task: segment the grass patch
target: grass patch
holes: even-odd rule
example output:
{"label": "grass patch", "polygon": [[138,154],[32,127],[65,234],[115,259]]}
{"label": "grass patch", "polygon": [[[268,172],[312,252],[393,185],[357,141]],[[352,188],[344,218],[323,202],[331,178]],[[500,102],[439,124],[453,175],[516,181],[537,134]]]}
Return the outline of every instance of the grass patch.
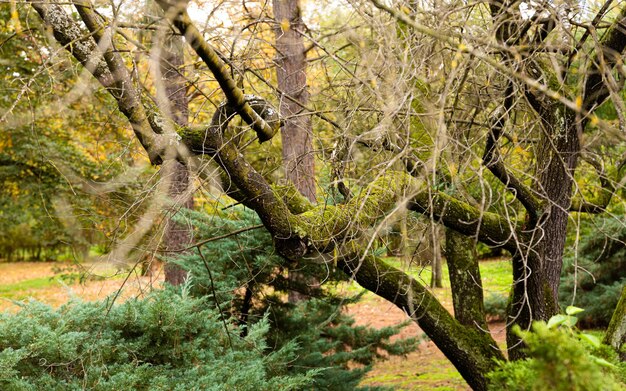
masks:
{"label": "grass patch", "polygon": [[0,295],[5,298],[15,298],[24,295],[28,291],[42,289],[52,286],[60,285],[60,283],[57,279],[49,277],[42,277],[38,278],[26,280],[16,283],[4,285],[0,285]]}
{"label": "grass patch", "polygon": [[[509,258],[497,258],[497,259],[481,261],[479,265],[484,292],[508,293],[512,284],[512,266]],[[392,266],[402,270],[406,272],[418,281],[427,286],[430,284],[432,274],[430,266],[409,265],[407,268],[406,263],[396,258],[384,258],[385,262]],[[450,284],[447,263],[443,261],[442,270],[442,280],[444,289],[450,289]]]}
{"label": "grass patch", "polygon": [[[479,264],[485,297],[492,295],[499,295],[507,297],[512,283],[512,266],[510,260],[506,258],[499,258],[495,259],[481,261]],[[430,286],[431,276],[432,276],[431,267],[412,264],[406,262],[398,258],[392,257],[384,257],[383,260],[390,265],[405,272],[426,287]],[[434,289],[433,293],[444,305],[451,304],[452,296],[447,264],[443,261],[442,270],[442,282],[443,288]],[[355,282],[349,284],[345,283],[340,283],[336,284],[330,288],[335,294],[342,295],[357,295],[365,290]],[[361,300],[366,300],[376,295],[368,291]]]}
{"label": "grass patch", "polygon": [[507,258],[499,258],[492,260],[488,260],[480,262],[481,277],[485,293],[498,293],[507,296],[510,290],[513,281],[511,261]]}

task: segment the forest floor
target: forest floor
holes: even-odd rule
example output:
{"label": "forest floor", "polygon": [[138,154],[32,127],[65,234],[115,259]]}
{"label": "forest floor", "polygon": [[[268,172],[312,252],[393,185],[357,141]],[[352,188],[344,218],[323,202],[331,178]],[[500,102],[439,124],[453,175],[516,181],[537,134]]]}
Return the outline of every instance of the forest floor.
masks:
{"label": "forest floor", "polygon": [[[0,311],[19,311],[19,301],[33,299],[55,306],[59,306],[74,298],[84,300],[99,300],[118,293],[115,299],[120,301],[133,297],[140,297],[151,289],[161,285],[163,278],[162,273],[156,272],[153,277],[141,277],[136,273],[130,273],[107,266],[86,266],[81,268],[57,263],[29,262],[14,263],[0,263]],[[417,351],[402,357],[393,357],[377,362],[361,384],[365,386],[387,386],[399,390],[470,390],[468,386],[456,370],[430,340],[424,338]],[[349,305],[346,311],[352,315],[358,324],[378,327],[392,326],[407,320],[406,314],[395,306],[371,293],[366,293],[358,303]],[[508,289],[510,278],[506,260],[481,262],[481,271],[486,291],[500,293]],[[453,308],[445,264],[443,288],[434,289],[435,294],[447,309]],[[491,323],[489,328],[497,343],[503,347],[505,338],[504,323]],[[396,338],[425,337],[416,324],[411,322]],[[411,275],[425,283],[431,279],[429,269],[412,266],[407,268]],[[345,286],[347,295],[360,292],[356,285]],[[399,261],[389,260],[397,267],[403,266]],[[81,280],[80,275],[89,277]]]}

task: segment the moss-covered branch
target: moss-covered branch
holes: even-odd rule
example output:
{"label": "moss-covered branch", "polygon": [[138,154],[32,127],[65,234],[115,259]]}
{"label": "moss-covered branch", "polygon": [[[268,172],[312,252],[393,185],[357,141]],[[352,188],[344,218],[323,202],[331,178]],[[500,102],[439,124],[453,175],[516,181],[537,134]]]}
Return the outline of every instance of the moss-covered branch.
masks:
{"label": "moss-covered branch", "polygon": [[475,236],[481,241],[489,245],[502,246],[511,251],[516,251],[517,222],[508,220],[497,214],[481,210],[440,191],[433,191],[423,190],[412,197],[408,204],[410,210],[430,215],[432,213],[433,217],[447,227],[468,236]]}
{"label": "moss-covered branch", "polygon": [[[228,180],[236,186],[238,196],[241,202],[257,212],[263,223],[272,234],[278,251],[288,259],[299,259],[306,253],[306,247],[301,236],[296,234],[291,219],[292,215],[287,206],[261,174],[257,172],[251,164],[247,162],[234,143],[227,138],[226,131],[229,122],[235,114],[236,108],[229,104],[222,104],[215,113],[209,127],[205,129],[197,128],[179,128],[179,134],[184,144],[193,152],[212,156],[228,175]],[[272,134],[280,124],[276,111],[261,98],[249,96],[249,105],[264,121],[269,126],[274,126]]]}
{"label": "moss-covered branch", "polygon": [[383,174],[377,178],[368,186],[352,197],[345,205],[320,205],[296,216],[292,216],[291,221],[297,234],[307,239],[309,245],[321,251],[333,248],[336,242],[356,236],[366,228],[370,227],[382,218],[399,203],[403,201],[404,195],[419,187],[418,181],[403,172],[392,171]]}
{"label": "moss-covered branch", "polygon": [[504,356],[488,332],[482,332],[475,328],[461,325],[438,301],[430,292],[415,280],[402,271],[391,266],[376,257],[369,255],[361,256],[358,251],[353,252],[349,251],[338,260],[338,265],[344,272],[353,277],[360,285],[393,303],[408,314],[422,329],[453,364],[474,390],[487,390],[486,374],[495,369],[497,364],[494,360],[504,360]]}

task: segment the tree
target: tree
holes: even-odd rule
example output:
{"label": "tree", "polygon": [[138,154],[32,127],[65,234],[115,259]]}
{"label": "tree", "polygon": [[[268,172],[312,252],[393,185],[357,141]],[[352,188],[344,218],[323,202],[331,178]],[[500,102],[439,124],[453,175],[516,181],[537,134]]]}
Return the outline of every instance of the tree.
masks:
{"label": "tree", "polygon": [[[527,330],[534,320],[547,320],[558,311],[557,296],[569,213],[597,213],[603,211],[615,192],[620,170],[605,171],[595,157],[604,158],[587,138],[611,132],[614,126],[595,112],[609,99],[621,118],[622,64],[626,41],[626,6],[606,1],[595,17],[567,14],[569,2],[527,3],[524,12],[517,1],[493,1],[488,5],[455,8],[444,3],[421,7],[419,2],[397,2],[391,7],[374,0],[364,3],[354,1],[354,13],[366,27],[346,29],[363,33],[344,36],[354,54],[355,65],[314,39],[319,52],[336,63],[337,79],[349,75],[340,96],[337,85],[329,86],[329,99],[352,100],[347,125],[364,125],[351,133],[332,118],[316,110],[311,111],[342,133],[348,163],[364,163],[362,181],[354,184],[351,198],[342,204],[312,204],[293,186],[274,186],[250,164],[226,127],[236,113],[254,130],[260,142],[271,140],[279,128],[278,114],[266,99],[244,95],[227,68],[227,58],[210,45],[186,13],[186,2],[158,1],[165,14],[212,73],[227,102],[217,108],[210,123],[202,127],[177,126],[138,87],[118,47],[125,43],[115,24],[96,12],[91,4],[82,0],[73,2],[82,22],[73,20],[59,4],[31,2],[58,42],[112,94],[153,164],[200,155],[212,158],[223,170],[223,187],[228,195],[255,211],[273,238],[274,247],[287,263],[305,260],[335,265],[362,285],[406,311],[445,354],[474,389],[487,389],[487,373],[494,369],[494,359],[505,359],[484,327],[480,278],[471,246],[476,241],[505,248],[512,253],[514,281],[510,299],[508,345],[510,359],[523,357],[519,336],[511,331],[514,323]],[[375,256],[371,233],[405,209],[419,213],[461,235],[451,240],[467,251],[451,251],[449,260],[463,277],[451,282],[455,308],[464,309],[452,316],[422,284]],[[590,192],[577,186],[581,173],[601,184]],[[619,146],[605,149],[607,157],[620,155]],[[356,145],[363,147],[361,161],[354,157]],[[581,34],[577,26],[582,24],[587,32]],[[401,40],[408,45],[388,44]]]}
{"label": "tree", "polygon": [[[165,99],[160,102],[165,112],[169,112],[169,117],[173,119],[177,126],[188,126],[188,102],[186,80],[184,73],[184,44],[182,36],[166,33],[159,58],[160,65],[163,82],[161,87],[157,82],[157,88],[163,88],[165,92]],[[164,246],[165,250],[174,252],[183,251],[191,244],[191,229],[190,224],[177,223],[172,218],[180,207],[193,208],[193,192],[189,191],[190,183],[189,171],[184,162],[173,160],[169,168],[170,184],[168,195],[172,198],[172,205],[168,214],[164,237]],[[184,270],[169,262],[165,263],[165,280],[174,285],[179,285],[183,283],[186,277]]]}
{"label": "tree", "polygon": [[[311,202],[316,202],[315,169],[315,164],[313,152],[311,118],[305,112],[304,107],[308,104],[309,98],[306,75],[306,54],[301,33],[305,27],[302,19],[300,5],[298,0],[273,0],[273,7],[274,12],[277,58],[276,63],[277,87],[281,92],[279,110],[284,123],[281,129],[281,133],[283,164],[286,180],[292,183],[299,192]],[[290,278],[303,284],[316,285],[317,281],[293,269],[289,270]],[[306,297],[295,291],[291,291],[288,298],[293,302],[300,301]]]}

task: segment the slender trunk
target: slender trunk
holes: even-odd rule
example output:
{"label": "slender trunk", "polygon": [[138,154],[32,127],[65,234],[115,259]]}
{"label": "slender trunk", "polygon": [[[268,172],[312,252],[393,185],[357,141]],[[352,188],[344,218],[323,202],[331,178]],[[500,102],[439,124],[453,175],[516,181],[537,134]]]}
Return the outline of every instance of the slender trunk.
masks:
{"label": "slender trunk", "polygon": [[306,75],[306,59],[303,40],[301,33],[305,27],[301,17],[299,0],[273,0],[273,7],[276,24],[275,30],[277,55],[276,60],[276,65],[278,87],[281,92],[280,103],[280,114],[284,121],[281,132],[283,164],[286,178],[294,184],[299,191],[311,201],[315,203],[316,197],[314,171],[314,159],[312,143],[312,128],[310,115],[303,115],[304,111],[301,105],[307,105],[309,98]]}
{"label": "slender trunk", "polygon": [[[176,123],[183,126],[188,124],[188,99],[186,93],[186,82],[183,75],[184,57],[183,47],[184,43],[181,36],[168,35],[164,40],[160,62],[164,88],[167,96],[169,113]],[[173,217],[180,207],[193,208],[193,195],[188,193],[189,184],[189,173],[185,165],[177,161],[169,162],[168,179],[170,183],[168,195],[173,201],[172,207],[168,213],[168,219],[165,230],[164,245],[166,251],[181,251],[191,243],[191,227],[174,221]],[[172,285],[181,285],[187,277],[187,272],[177,265],[167,262],[165,266],[165,280]]]}
{"label": "slender trunk", "polygon": [[[301,32],[305,27],[301,17],[299,0],[273,0],[274,17],[276,22],[275,30],[277,55],[276,60],[276,67],[278,87],[281,93],[279,110],[284,122],[281,132],[283,165],[286,179],[294,184],[299,191],[312,202],[316,202],[314,159],[312,144],[312,134],[311,117],[303,114],[302,106],[308,104],[309,96],[306,83],[306,57]],[[289,273],[289,279],[302,285],[316,285],[317,281],[292,269]],[[293,303],[306,299],[307,295],[300,292],[289,291],[289,301]]]}
{"label": "slender trunk", "polygon": [[441,252],[440,233],[440,229],[436,224],[431,231],[430,239],[432,250],[432,269],[431,280],[430,284],[431,288],[442,288],[443,286],[442,258]]}

